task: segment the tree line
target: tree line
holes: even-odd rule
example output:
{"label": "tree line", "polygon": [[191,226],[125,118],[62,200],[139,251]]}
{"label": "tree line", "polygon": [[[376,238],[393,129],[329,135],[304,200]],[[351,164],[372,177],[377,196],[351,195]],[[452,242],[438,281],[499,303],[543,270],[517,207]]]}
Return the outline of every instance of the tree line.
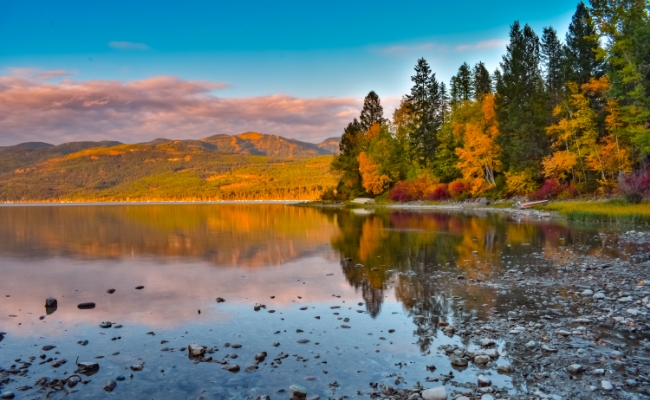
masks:
{"label": "tree line", "polygon": [[647,168],[650,157],[650,21],[648,0],[591,0],[590,6],[579,2],[563,41],[552,26],[544,28],[541,37],[528,25],[515,21],[510,28],[510,40],[498,68],[491,74],[481,61],[473,66],[463,63],[448,84],[439,81],[424,57],[418,60],[411,78],[413,85],[391,117],[385,119],[379,96],[373,90],[366,96],[361,114],[345,127],[340,146],[340,154],[332,161],[331,170],[340,176],[337,186],[325,192],[324,199],[346,199],[362,195],[385,196],[401,201],[423,199],[436,200],[482,196],[493,197],[524,195],[534,198],[570,197],[588,194],[605,195],[622,192],[632,201],[639,201],[650,185],[650,175]]}

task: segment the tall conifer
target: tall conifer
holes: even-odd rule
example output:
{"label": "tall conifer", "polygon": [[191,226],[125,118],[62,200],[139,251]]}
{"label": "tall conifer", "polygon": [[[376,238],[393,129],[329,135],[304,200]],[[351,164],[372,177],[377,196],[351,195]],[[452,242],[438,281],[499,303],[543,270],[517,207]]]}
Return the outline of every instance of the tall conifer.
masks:
{"label": "tall conifer", "polygon": [[544,129],[548,119],[548,111],[540,69],[540,44],[539,39],[532,29],[526,24],[522,30],[517,20],[511,27],[509,45],[501,63],[502,75],[497,76],[496,105],[497,116],[501,133],[498,138],[499,144],[502,148],[501,159],[504,170],[510,173],[537,178],[541,176],[540,163],[549,146],[548,139]]}
{"label": "tall conifer", "polygon": [[371,127],[373,123],[377,123],[381,124],[384,122],[383,113],[383,108],[381,104],[379,96],[373,91],[370,91],[366,97],[365,96],[363,107],[360,116],[359,121],[362,131],[367,131]]}
{"label": "tall conifer", "polygon": [[472,83],[474,96],[476,100],[481,100],[483,96],[489,93],[492,93],[492,84],[490,75],[483,62],[479,62],[473,67]]}
{"label": "tall conifer", "polygon": [[596,51],[599,46],[597,33],[589,10],[583,2],[580,2],[573,16],[566,35],[567,57],[567,79],[580,85],[588,82],[590,78],[602,76],[603,70],[602,62],[597,58]]}

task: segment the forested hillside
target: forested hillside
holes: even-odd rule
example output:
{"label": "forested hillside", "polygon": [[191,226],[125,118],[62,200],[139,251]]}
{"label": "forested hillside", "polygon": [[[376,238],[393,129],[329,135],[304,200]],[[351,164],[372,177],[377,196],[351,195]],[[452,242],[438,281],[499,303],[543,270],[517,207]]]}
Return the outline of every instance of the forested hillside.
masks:
{"label": "forested hillside", "polygon": [[340,176],[337,186],[326,192],[324,199],[345,199],[361,195],[387,196],[396,201],[456,199],[521,195],[537,199],[600,195],[624,194],[632,203],[650,195],[650,173],[648,169],[650,150],[650,20],[647,0],[592,0],[590,6],[579,3],[563,41],[552,26],[537,34],[529,25],[515,21],[510,28],[510,41],[498,68],[491,73],[481,61],[473,66],[463,63],[448,85],[438,80],[425,59],[418,59],[412,79],[413,86],[390,119],[385,119],[379,97],[373,90],[366,97],[361,115],[345,128],[338,155],[332,163],[332,170]]}
{"label": "forested hillside", "polygon": [[106,142],[81,144],[71,143],[58,146],[30,143],[0,149],[0,201],[137,201],[283,199],[317,199],[327,187],[336,183],[329,171],[332,155],[316,145],[271,135],[250,132],[238,136],[219,135],[199,140],[176,140],[158,139],[151,142],[138,144],[118,144]]}

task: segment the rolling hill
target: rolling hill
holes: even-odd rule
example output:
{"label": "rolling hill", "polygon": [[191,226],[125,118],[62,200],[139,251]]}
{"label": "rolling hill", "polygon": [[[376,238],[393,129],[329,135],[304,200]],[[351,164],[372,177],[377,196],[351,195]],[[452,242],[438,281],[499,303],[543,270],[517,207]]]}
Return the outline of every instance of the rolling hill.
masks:
{"label": "rolling hill", "polygon": [[160,139],[138,144],[124,144],[117,142],[75,142],[55,146],[44,143],[34,142],[0,148],[0,201],[153,201],[263,199],[315,199],[328,187],[336,184],[329,170],[332,152],[315,144],[253,132],[238,135],[217,135],[197,140],[180,140]]}

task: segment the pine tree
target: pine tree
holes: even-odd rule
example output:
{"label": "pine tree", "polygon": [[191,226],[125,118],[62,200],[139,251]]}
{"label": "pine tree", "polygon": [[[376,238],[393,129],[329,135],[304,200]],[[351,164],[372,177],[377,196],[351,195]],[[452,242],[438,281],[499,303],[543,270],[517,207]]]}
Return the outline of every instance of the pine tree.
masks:
{"label": "pine tree", "polygon": [[583,2],[580,2],[572,18],[566,37],[566,44],[567,48],[566,53],[567,58],[566,67],[567,79],[580,85],[588,82],[592,77],[597,78],[602,76],[603,70],[602,62],[596,57],[596,51],[599,46],[597,33],[588,8]]}
{"label": "pine tree", "polygon": [[544,69],[545,86],[550,102],[550,110],[559,104],[562,99],[566,80],[565,74],[566,70],[566,59],[565,61],[566,50],[560,41],[555,30],[551,27],[544,28],[541,44],[541,58],[543,63]]}
{"label": "pine tree", "polygon": [[409,134],[410,148],[414,158],[419,164],[424,166],[434,158],[437,145],[437,138],[436,134],[440,127],[444,116],[441,110],[442,103],[441,99],[440,86],[429,66],[425,59],[421,57],[418,61],[415,68],[415,73],[411,78],[414,84],[409,95],[405,96],[416,122],[415,129]]}
{"label": "pine tree", "polygon": [[544,128],[548,120],[548,109],[544,92],[544,87],[539,66],[540,60],[540,43],[538,37],[527,24],[522,30],[517,20],[511,27],[509,45],[501,63],[502,75],[496,77],[497,86],[495,103],[500,132],[497,143],[502,147],[501,160],[504,170],[515,180],[520,180],[523,176],[539,179],[541,175],[540,165],[542,158],[546,155],[549,145]]}
{"label": "pine tree", "polygon": [[472,78],[472,84],[474,96],[475,99],[480,101],[487,94],[492,93],[492,83],[490,75],[483,62],[479,62],[474,66]]}
{"label": "pine tree", "polygon": [[363,106],[359,120],[362,131],[367,131],[371,127],[373,123],[377,123],[381,124],[384,122],[383,113],[383,108],[381,104],[379,96],[373,91],[370,91],[366,97],[365,97]]}
{"label": "pine tree", "polygon": [[451,102],[454,103],[471,99],[473,95],[472,76],[469,65],[467,63],[463,63],[459,68],[457,73],[451,80]]}

